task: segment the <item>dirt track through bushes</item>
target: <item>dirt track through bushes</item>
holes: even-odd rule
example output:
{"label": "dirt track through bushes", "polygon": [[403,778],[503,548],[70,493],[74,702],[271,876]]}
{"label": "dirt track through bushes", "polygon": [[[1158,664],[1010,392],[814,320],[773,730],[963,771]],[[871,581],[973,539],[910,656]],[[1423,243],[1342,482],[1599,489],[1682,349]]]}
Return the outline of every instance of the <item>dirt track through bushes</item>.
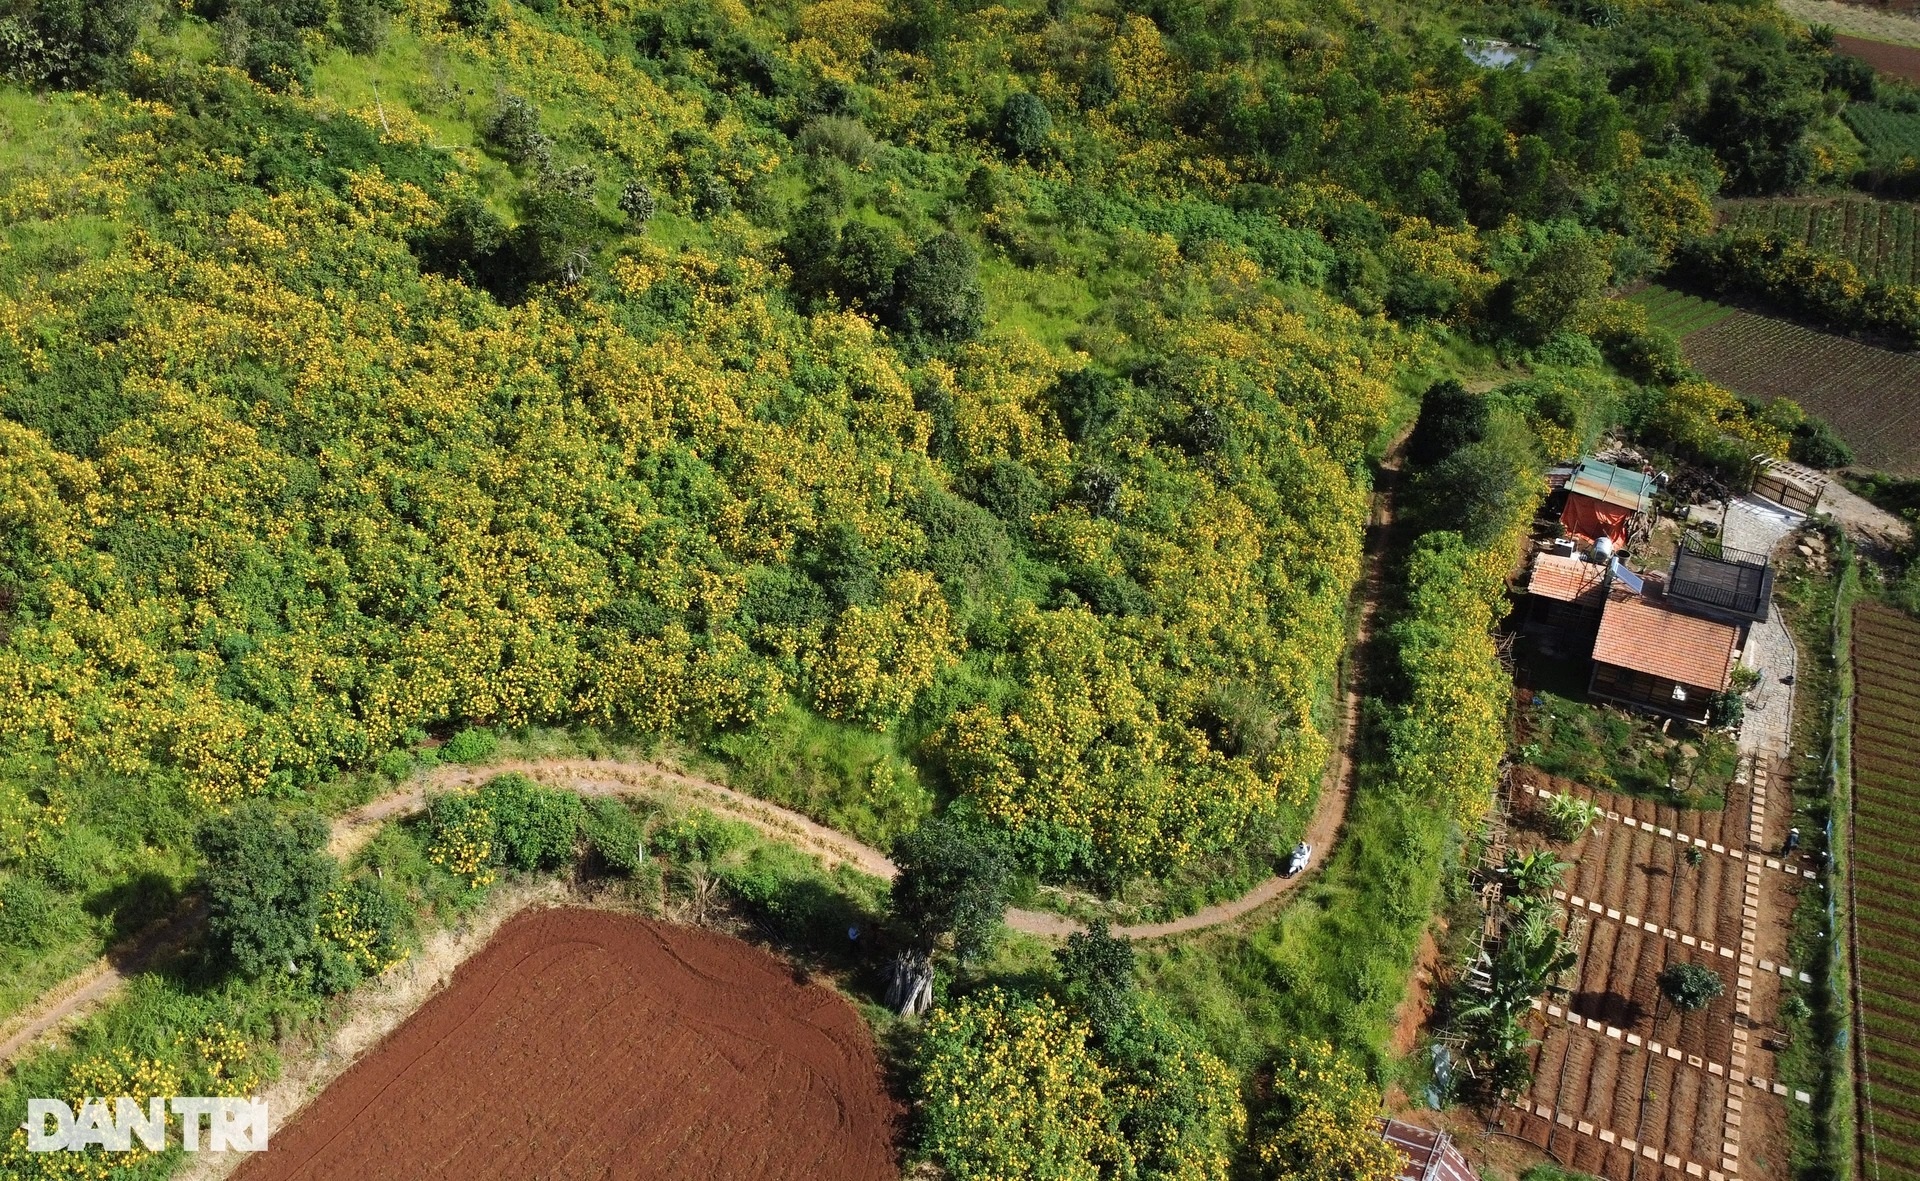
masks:
{"label": "dirt track through bushes", "polygon": [[797,981],[791,968],[764,951],[722,935],[606,912],[561,908],[513,919],[422,1009],[330,1086],[235,1174],[242,1181],[410,1181],[431,1176],[473,1181],[584,1178],[894,1181],[898,1176],[893,1136],[900,1114],[887,1093],[871,1036],[855,1011],[830,989]]}

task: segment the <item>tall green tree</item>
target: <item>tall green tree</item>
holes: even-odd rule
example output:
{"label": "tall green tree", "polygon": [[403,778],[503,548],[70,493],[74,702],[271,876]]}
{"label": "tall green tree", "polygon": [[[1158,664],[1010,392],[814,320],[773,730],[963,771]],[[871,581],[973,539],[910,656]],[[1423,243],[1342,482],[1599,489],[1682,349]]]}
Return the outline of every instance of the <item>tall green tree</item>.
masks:
{"label": "tall green tree", "polygon": [[231,967],[250,977],[285,969],[306,957],[313,946],[324,899],[339,879],[337,863],[323,851],[329,834],[325,820],[310,810],[284,816],[264,800],[244,802],[227,815],[206,820],[197,833],[197,845],[205,863],[202,875],[208,906],[208,927],[211,944]]}
{"label": "tall green tree", "polygon": [[1109,1043],[1134,1014],[1135,956],[1131,939],[1113,936],[1104,920],[1095,920],[1086,931],[1071,933],[1064,946],[1053,953],[1069,1000],[1083,1013],[1098,1042]]}
{"label": "tall green tree", "polygon": [[956,957],[965,962],[987,952],[996,941],[1010,896],[1014,862],[1000,835],[965,817],[943,815],[929,819],[897,842],[892,856],[900,871],[892,891],[894,914],[919,942],[930,947],[943,936],[952,935]]}
{"label": "tall green tree", "polygon": [[1516,334],[1530,342],[1541,343],[1562,332],[1578,328],[1604,296],[1612,267],[1600,243],[1584,233],[1568,233],[1558,236],[1537,251],[1511,283],[1511,316]]}
{"label": "tall green tree", "polygon": [[978,256],[964,238],[951,231],[943,231],[920,245],[898,273],[894,297],[896,323],[906,331],[944,341],[962,341],[978,336],[985,322],[985,297],[978,281]]}

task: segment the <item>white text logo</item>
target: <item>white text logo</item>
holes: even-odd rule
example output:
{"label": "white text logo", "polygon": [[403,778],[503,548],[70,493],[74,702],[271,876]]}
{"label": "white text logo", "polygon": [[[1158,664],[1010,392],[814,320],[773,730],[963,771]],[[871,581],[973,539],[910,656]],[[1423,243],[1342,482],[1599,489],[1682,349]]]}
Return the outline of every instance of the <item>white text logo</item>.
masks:
{"label": "white text logo", "polygon": [[78,1112],[61,1100],[36,1098],[28,1100],[27,1149],[34,1152],[81,1151],[93,1146],[110,1151],[130,1151],[136,1138],[147,1150],[159,1152],[167,1145],[168,1111],[180,1120],[180,1143],[187,1152],[200,1152],[204,1116],[208,1151],[260,1152],[268,1148],[267,1102],[258,1099],[209,1097],[150,1098],[144,1110],[131,1098],[119,1097],[110,1108],[105,1100],[87,1099]]}

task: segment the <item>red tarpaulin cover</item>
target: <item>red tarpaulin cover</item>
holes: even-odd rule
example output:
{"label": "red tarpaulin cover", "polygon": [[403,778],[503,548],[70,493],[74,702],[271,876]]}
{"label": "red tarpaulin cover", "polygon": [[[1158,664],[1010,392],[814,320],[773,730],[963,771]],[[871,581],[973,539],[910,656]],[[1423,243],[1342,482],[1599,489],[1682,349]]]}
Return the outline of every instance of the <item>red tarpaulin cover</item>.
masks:
{"label": "red tarpaulin cover", "polygon": [[1611,537],[1617,545],[1623,545],[1628,539],[1627,523],[1633,512],[1630,508],[1614,505],[1577,493],[1569,493],[1560,519],[1567,532],[1591,542],[1602,536]]}

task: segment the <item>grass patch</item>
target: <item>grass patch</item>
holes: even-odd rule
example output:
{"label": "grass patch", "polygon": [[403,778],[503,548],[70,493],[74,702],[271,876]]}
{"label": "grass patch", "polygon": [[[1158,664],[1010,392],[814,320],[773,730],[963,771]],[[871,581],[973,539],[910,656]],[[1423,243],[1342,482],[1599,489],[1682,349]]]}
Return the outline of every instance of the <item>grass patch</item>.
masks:
{"label": "grass patch", "polygon": [[1288,1033],[1322,1037],[1365,1060],[1376,1078],[1390,1070],[1389,1037],[1426,922],[1459,848],[1450,822],[1434,807],[1385,785],[1376,773],[1355,797],[1341,841],[1316,879],[1276,914],[1252,929],[1230,928],[1145,953],[1141,959],[1147,986],[1205,1037],[1210,1049],[1243,1073],[1253,1071]]}
{"label": "grass patch", "polygon": [[1732,315],[1736,309],[1693,295],[1656,285],[1650,285],[1628,298],[1646,308],[1650,324],[1681,336],[1710,327]]}
{"label": "grass patch", "polygon": [[1678,807],[1709,810],[1725,808],[1725,793],[1737,770],[1738,752],[1735,740],[1720,731],[1671,726],[1668,733],[1651,717],[1580,701],[1561,693],[1536,689],[1522,712],[1521,760],[1542,771],[1598,789],[1654,799]]}
{"label": "grass patch", "polygon": [[824,719],[791,702],[753,730],[716,736],[708,747],[727,762],[727,781],[736,788],[792,808],[883,850],[933,810],[934,796],[911,764],[896,750],[892,734],[861,729]]}

